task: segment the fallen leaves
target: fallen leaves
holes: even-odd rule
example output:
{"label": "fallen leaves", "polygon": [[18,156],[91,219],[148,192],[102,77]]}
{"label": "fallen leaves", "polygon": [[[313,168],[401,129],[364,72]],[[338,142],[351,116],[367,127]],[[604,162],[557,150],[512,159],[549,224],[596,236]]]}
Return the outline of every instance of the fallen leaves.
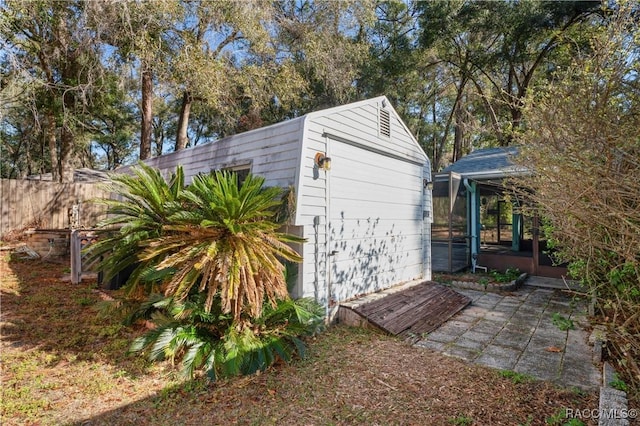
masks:
{"label": "fallen leaves", "polygon": [[[411,346],[400,340],[368,330],[336,326],[308,341],[309,358],[278,366],[258,375],[222,380],[214,383],[179,381],[169,364],[147,366],[142,358],[126,356],[126,342],[134,336],[131,330],[117,328],[115,320],[98,320],[92,307],[79,304],[76,299],[92,297],[97,301],[103,298],[99,292],[86,292],[89,282],[74,286],[48,277],[57,276],[50,265],[34,261],[21,261],[4,265],[0,260],[0,270],[8,272],[21,287],[21,296],[3,294],[2,318],[21,316],[8,335],[3,329],[3,387],[1,421],[3,425],[34,424],[136,424],[143,426],[158,424],[174,425],[193,424],[289,424],[313,425],[334,424],[452,424],[459,412],[479,425],[510,425],[528,422],[530,417],[542,424],[562,407],[597,408],[597,396],[592,393],[579,395],[544,382],[515,383],[492,370]],[[107,338],[96,340],[91,338],[97,327],[114,329]]]}

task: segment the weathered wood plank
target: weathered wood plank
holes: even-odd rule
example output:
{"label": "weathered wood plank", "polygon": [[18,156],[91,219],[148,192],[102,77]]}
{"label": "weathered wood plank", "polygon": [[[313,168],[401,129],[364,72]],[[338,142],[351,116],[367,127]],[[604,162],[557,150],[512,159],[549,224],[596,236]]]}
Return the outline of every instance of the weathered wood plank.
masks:
{"label": "weathered wood plank", "polygon": [[408,298],[399,303],[395,303],[387,308],[380,309],[374,313],[367,315],[367,316],[371,321],[383,325],[398,321],[398,319],[408,314],[411,315],[422,305],[416,302],[416,300],[428,300],[429,296],[425,295],[417,298]]}
{"label": "weathered wood plank", "polygon": [[470,303],[470,299],[445,286],[431,282],[426,282],[392,294],[352,309],[365,318],[371,323],[394,335],[403,335],[420,334],[432,331],[460,310]]}
{"label": "weathered wood plank", "polygon": [[431,332],[439,327],[442,323],[446,321],[470,303],[470,301],[466,296],[460,295],[456,300],[452,300],[450,304],[441,306],[437,311],[428,316],[426,316],[421,319],[402,332],[405,335],[413,334],[414,335],[420,335]]}
{"label": "weathered wood plank", "polygon": [[459,303],[456,297],[447,291],[441,291],[437,292],[431,292],[416,299],[412,306],[408,307],[401,312],[397,312],[396,315],[389,315],[380,325],[392,333],[397,334],[414,327],[417,321],[421,321],[421,319],[429,319],[433,318],[437,321],[440,317]]}
{"label": "weathered wood plank", "polygon": [[12,230],[19,230],[36,225],[40,228],[66,229],[69,225],[68,212],[72,205],[79,202],[88,207],[81,217],[81,224],[87,227],[95,226],[96,222],[106,214],[106,207],[99,205],[90,205],[88,201],[95,198],[110,197],[110,193],[104,190],[100,184],[90,183],[75,183],[63,184],[56,182],[31,180],[1,179],[0,204],[2,208],[0,215],[0,238]]}
{"label": "weathered wood plank", "polygon": [[400,303],[404,300],[411,300],[421,296],[428,297],[433,293],[438,291],[438,288],[427,283],[423,283],[409,288],[403,291],[391,294],[380,299],[363,305],[359,308],[359,312],[368,315],[375,315],[375,313],[383,309],[387,309],[393,307],[395,304]]}
{"label": "weathered wood plank", "polygon": [[417,322],[426,321],[438,321],[441,316],[459,303],[456,297],[447,292],[446,297],[443,293],[433,294],[427,298],[420,298],[421,302],[417,304],[410,310],[405,311],[394,317],[388,318],[384,327],[394,334],[399,334],[406,330],[413,328]]}

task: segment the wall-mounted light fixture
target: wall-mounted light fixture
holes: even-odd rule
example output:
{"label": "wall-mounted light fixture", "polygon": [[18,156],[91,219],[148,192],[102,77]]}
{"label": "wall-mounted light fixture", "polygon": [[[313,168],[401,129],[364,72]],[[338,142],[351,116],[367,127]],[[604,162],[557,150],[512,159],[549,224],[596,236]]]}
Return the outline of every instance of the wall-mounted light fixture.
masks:
{"label": "wall-mounted light fixture", "polygon": [[426,179],[423,179],[423,184],[424,188],[428,190],[432,190],[433,188],[433,182]]}
{"label": "wall-mounted light fixture", "polygon": [[330,170],[331,166],[331,158],[327,156],[323,153],[318,152],[315,156],[315,164],[318,168],[326,171]]}

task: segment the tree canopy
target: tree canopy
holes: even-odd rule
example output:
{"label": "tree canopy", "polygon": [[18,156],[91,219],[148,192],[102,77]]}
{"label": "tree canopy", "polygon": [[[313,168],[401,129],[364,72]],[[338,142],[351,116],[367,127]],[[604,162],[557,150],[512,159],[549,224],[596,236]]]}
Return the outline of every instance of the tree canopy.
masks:
{"label": "tree canopy", "polygon": [[268,124],[305,113],[317,107],[340,103],[353,98],[353,82],[367,52],[366,41],[358,38],[361,28],[368,24],[371,4],[368,0],[339,2],[327,0],[303,1],[198,1],[160,0],[151,2],[55,0],[26,1],[8,0],[0,13],[0,32],[3,48],[0,60],[3,72],[2,106],[8,112],[2,115],[2,177],[15,177],[48,172],[58,181],[71,181],[74,168],[80,166],[112,168],[171,150]]}
{"label": "tree canopy", "polygon": [[547,230],[575,275],[585,281],[619,338],[618,356],[626,362],[636,383],[640,383],[638,308],[640,297],[639,195],[638,50],[638,3],[624,1],[342,0],[156,0],[152,1],[4,0],[0,12],[0,178],[16,178],[47,173],[60,182],[72,181],[74,167],[109,169],[291,118],[319,109],[386,94],[430,158],[434,172],[478,148],[520,144],[523,159],[536,174],[523,185],[547,221]]}
{"label": "tree canopy", "polygon": [[603,26],[601,2],[503,1],[444,0],[439,2],[354,0],[204,1],[167,0],[86,2],[77,0],[7,0],[0,14],[2,85],[2,177],[15,177],[50,172],[59,181],[71,180],[73,168],[80,166],[111,169],[121,165],[301,115],[314,110],[383,94],[387,95],[431,158],[435,171],[478,147],[513,144],[513,136],[523,125],[523,100],[532,88],[549,80],[554,70],[566,67],[579,52],[588,49],[588,36]]}
{"label": "tree canopy", "polygon": [[636,11],[630,5],[622,4],[607,14],[607,26],[594,34],[585,50],[575,57],[566,68],[555,70],[549,81],[527,95],[523,112],[527,120],[526,127],[518,137],[522,146],[519,162],[535,169],[535,175],[516,182],[545,219],[545,233],[557,247],[562,261],[569,262],[570,273],[582,281],[608,327],[608,348],[629,382],[640,385],[640,321],[637,316],[640,311],[640,129],[640,33]]}

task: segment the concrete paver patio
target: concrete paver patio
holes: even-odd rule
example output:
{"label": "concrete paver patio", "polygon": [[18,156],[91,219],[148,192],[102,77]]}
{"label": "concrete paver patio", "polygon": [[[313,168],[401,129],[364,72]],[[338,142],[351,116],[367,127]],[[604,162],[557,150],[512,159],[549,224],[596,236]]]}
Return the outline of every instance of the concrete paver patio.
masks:
{"label": "concrete paver patio", "polygon": [[[586,320],[586,303],[582,300],[575,300],[565,293],[554,289],[525,286],[511,293],[494,293],[465,289],[456,290],[472,299],[472,303],[440,327],[417,342],[416,346],[435,350],[444,354],[461,358],[479,364],[503,370],[511,370],[568,387],[573,386],[588,390],[597,389],[601,381],[600,367],[594,364],[592,347],[588,343],[588,333],[584,328],[589,324]],[[558,320],[570,320],[574,327],[565,331],[554,323],[554,314]]]}

